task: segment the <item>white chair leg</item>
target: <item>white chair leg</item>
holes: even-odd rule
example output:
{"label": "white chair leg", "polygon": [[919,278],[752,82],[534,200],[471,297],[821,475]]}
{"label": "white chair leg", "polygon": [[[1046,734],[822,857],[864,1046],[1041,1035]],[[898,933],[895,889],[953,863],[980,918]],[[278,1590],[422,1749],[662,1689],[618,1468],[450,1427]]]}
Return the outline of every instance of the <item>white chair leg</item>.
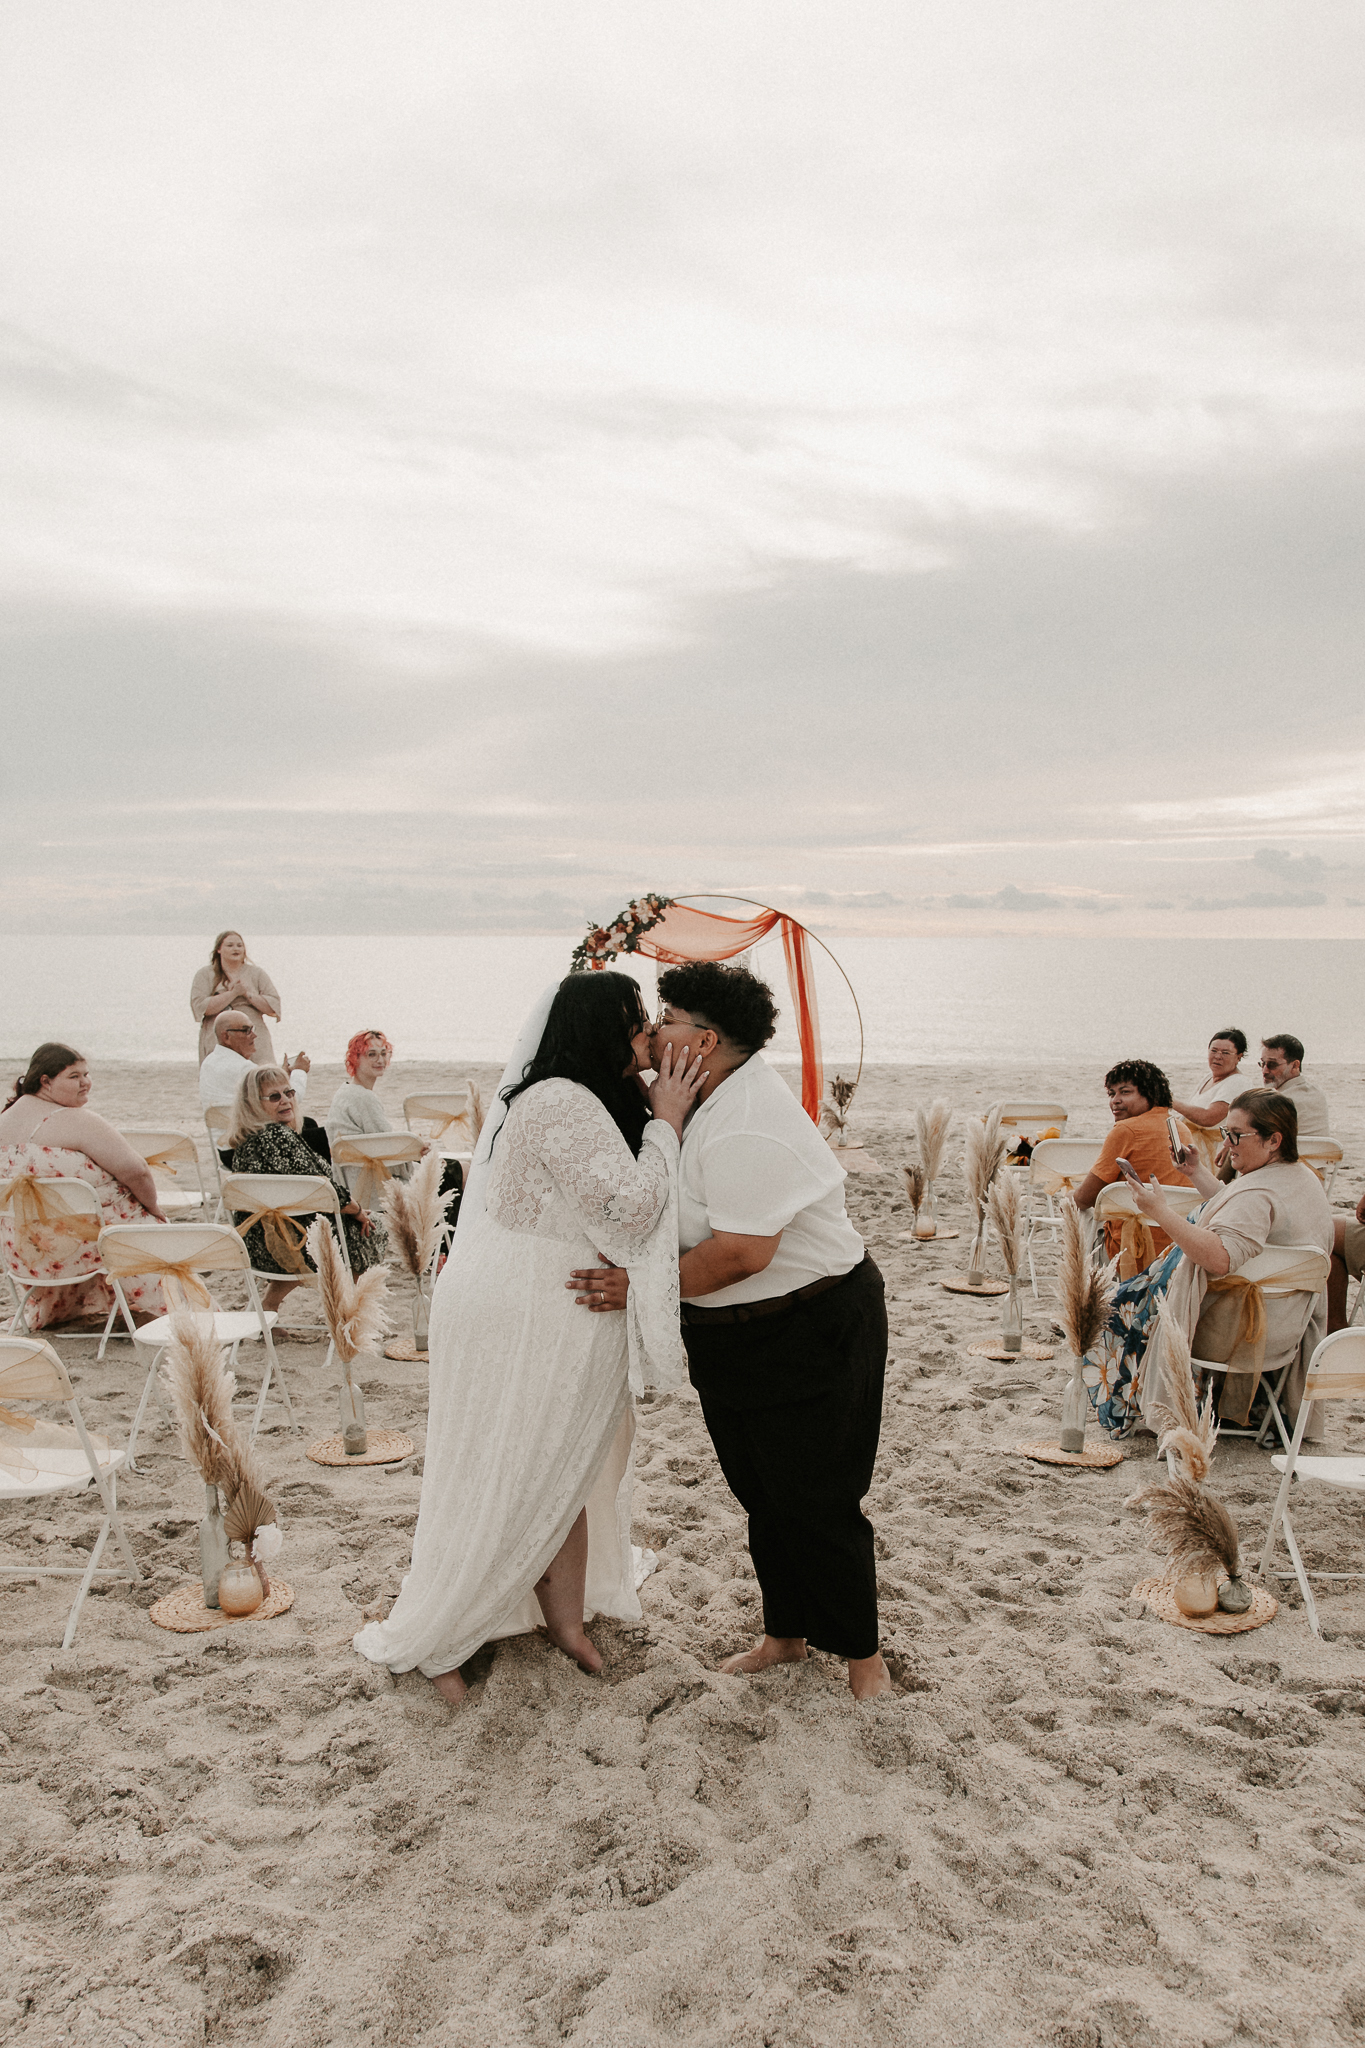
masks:
{"label": "white chair leg", "polygon": [[96,1363],[104,1359],[107,1347],[115,1320],[118,1313],[119,1304],[117,1295],[107,1318],[96,1355]]}
{"label": "white chair leg", "polygon": [[1278,1531],[1285,1514],[1289,1490],[1292,1478],[1292,1470],[1285,1470],[1277,1495],[1256,1575],[1264,1580],[1270,1564]]}
{"label": "white chair leg", "polygon": [[82,1607],[99,1565],[99,1561],[110,1531],[110,1517],[106,1515],[97,1540],[92,1550],[90,1562],[80,1582],[68,1620],[61,1647],[63,1651],[69,1650],[74,1640]]}
{"label": "white chair leg", "polygon": [[169,1420],[160,1389],[158,1369],[167,1347],[162,1346],[154,1353],[143,1388],[141,1397],[129,1435],[127,1459],[128,1469],[132,1471],[141,1471],[135,1460],[136,1444],[149,1399],[155,1394],[163,1420]]}
{"label": "white chair leg", "polygon": [[1282,1517],[1283,1533],[1303,1597],[1309,1623],[1315,1636],[1321,1636],[1321,1631],[1316,1607],[1293,1531],[1289,1515],[1286,1511]]}

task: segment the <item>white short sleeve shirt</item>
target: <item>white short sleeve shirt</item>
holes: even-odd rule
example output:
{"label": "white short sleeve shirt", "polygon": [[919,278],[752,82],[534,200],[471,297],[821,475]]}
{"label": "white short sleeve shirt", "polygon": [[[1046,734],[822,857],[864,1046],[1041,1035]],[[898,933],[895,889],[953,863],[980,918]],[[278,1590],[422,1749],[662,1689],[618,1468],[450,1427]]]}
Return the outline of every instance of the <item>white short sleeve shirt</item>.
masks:
{"label": "white short sleeve shirt", "polygon": [[684,1132],[680,1169],[680,1247],[685,1252],[717,1232],[782,1237],[772,1262],[763,1270],[707,1295],[687,1298],[706,1308],[779,1297],[823,1277],[844,1275],[862,1260],[865,1245],[847,1218],[844,1203],[845,1172],[784,1081],[756,1054],[726,1079],[690,1117]]}

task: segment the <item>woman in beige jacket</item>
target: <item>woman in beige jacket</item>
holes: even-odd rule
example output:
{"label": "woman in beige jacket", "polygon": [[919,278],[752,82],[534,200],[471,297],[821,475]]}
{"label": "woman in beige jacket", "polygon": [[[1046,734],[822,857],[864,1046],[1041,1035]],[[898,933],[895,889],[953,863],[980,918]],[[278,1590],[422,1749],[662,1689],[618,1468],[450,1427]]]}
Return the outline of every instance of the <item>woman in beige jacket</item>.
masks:
{"label": "woman in beige jacket", "polygon": [[198,1057],[201,1064],[214,1047],[217,1014],[229,1008],[247,1013],[257,1031],[251,1057],[255,1065],[275,1065],[276,1057],[265,1019],[280,1020],[280,997],[268,974],[249,960],[242,936],[231,930],[220,933],[214,942],[209,965],[197,971],[190,994],[191,1010],[200,1027]]}

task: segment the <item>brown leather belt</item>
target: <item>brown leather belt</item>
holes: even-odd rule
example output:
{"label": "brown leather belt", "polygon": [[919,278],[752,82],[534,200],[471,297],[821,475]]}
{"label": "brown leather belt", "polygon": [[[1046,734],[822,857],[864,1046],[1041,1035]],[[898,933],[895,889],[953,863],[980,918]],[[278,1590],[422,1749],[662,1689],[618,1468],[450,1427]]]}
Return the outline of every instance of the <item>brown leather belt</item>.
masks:
{"label": "brown leather belt", "polygon": [[718,1325],[742,1323],[778,1314],[841,1285],[859,1271],[863,1262],[841,1275],[827,1276],[783,1296],[709,1309],[695,1306],[686,1302],[680,1304],[682,1325]]}

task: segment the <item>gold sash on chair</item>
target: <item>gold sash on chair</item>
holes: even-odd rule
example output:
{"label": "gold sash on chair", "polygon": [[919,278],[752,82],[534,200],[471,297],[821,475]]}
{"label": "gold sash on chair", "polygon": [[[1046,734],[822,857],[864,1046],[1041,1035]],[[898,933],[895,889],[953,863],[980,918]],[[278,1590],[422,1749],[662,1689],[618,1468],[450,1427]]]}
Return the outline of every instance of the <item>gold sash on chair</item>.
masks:
{"label": "gold sash on chair", "polygon": [[213,1298],[191,1260],[176,1261],[164,1258],[142,1246],[127,1246],[112,1236],[105,1239],[103,1256],[106,1272],[120,1278],[150,1278],[162,1283],[168,1311],[183,1307],[212,1311],[214,1307]]}
{"label": "gold sash on chair", "polygon": [[1157,1255],[1153,1225],[1142,1216],[1125,1216],[1106,1219],[1121,1222],[1121,1230],[1118,1275],[1121,1282],[1132,1279],[1151,1264]]}
{"label": "gold sash on chair", "polygon": [[[332,1164],[339,1167],[358,1167],[362,1169],[360,1198],[362,1207],[369,1208],[381,1196],[384,1182],[392,1182],[394,1178],[387,1161],[364,1150],[352,1141],[345,1138],[333,1140],[331,1151]],[[403,1161],[398,1163],[408,1165],[416,1162]]]}
{"label": "gold sash on chair", "polygon": [[1241,1309],[1236,1336],[1227,1360],[1220,1411],[1234,1427],[1245,1422],[1262,1373],[1266,1340],[1266,1317],[1264,1287],[1288,1293],[1323,1285],[1321,1264],[1316,1260],[1305,1260],[1259,1282],[1238,1273],[1208,1277],[1207,1291],[1213,1293],[1233,1293],[1241,1296]]}
{"label": "gold sash on chair", "polygon": [[238,1235],[244,1239],[257,1221],[262,1224],[266,1250],[281,1272],[311,1277],[312,1271],[304,1255],[306,1232],[297,1219],[284,1210],[263,1207],[256,1210],[242,1222],[234,1226]]}
{"label": "gold sash on chair", "polygon": [[[22,1258],[26,1257],[25,1240],[38,1225],[44,1226],[58,1235],[91,1244],[97,1240],[103,1227],[102,1216],[69,1210],[60,1197],[54,1197],[45,1189],[43,1180],[27,1175],[19,1175],[0,1185],[0,1206],[11,1209],[15,1230],[16,1250]],[[40,1255],[40,1248],[34,1245],[32,1250]]]}

